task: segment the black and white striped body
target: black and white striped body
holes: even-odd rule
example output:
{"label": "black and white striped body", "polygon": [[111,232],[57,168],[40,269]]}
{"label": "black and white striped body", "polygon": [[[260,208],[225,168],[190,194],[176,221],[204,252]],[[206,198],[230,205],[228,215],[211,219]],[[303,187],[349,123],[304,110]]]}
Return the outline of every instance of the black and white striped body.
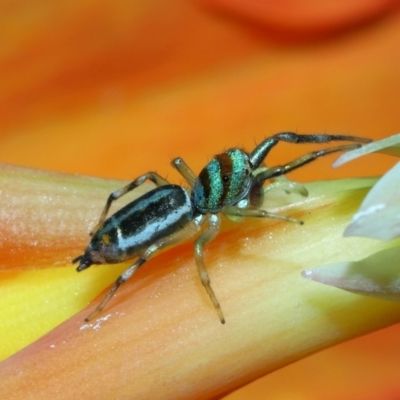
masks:
{"label": "black and white striped body", "polygon": [[104,221],[94,234],[84,254],[80,260],[79,271],[86,268],[92,264],[117,263],[139,256],[148,248],[158,242],[183,229],[187,224],[193,220],[193,213],[190,198],[186,190],[177,185],[164,185],[154,189],[128,204]]}

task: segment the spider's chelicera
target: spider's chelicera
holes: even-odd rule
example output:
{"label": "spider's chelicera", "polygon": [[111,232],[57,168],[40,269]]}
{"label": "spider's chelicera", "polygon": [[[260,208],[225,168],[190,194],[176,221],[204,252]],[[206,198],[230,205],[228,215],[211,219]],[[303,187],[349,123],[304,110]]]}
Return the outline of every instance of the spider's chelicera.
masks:
{"label": "spider's chelicera", "polygon": [[[87,322],[100,312],[122,283],[127,280],[158,250],[187,238],[199,232],[203,224],[207,220],[207,228],[195,239],[194,250],[196,263],[201,280],[218,314],[221,324],[226,322],[219,303],[210,284],[210,280],[205,267],[203,250],[205,245],[218,235],[220,228],[219,212],[230,217],[253,217],[270,218],[293,222],[302,223],[298,220],[269,212],[261,208],[265,190],[263,186],[266,180],[281,176],[322,156],[335,152],[352,150],[371,140],[351,136],[318,134],[302,135],[290,132],[282,132],[266,139],[250,153],[238,148],[230,149],[213,157],[197,177],[180,157],[171,162],[190,186],[190,192],[178,185],[171,184],[155,172],[149,172],[142,175],[126,186],[112,193],[109,197],[97,225],[93,231],[91,240],[83,255],[74,259],[73,263],[80,261],[76,271],[81,271],[95,264],[119,263],[132,258],[137,259],[117,280],[97,307],[86,319]],[[324,143],[334,141],[347,141],[355,143],[328,148],[309,153],[286,164],[268,168],[264,167],[263,163],[270,150],[281,141],[295,143]],[[110,207],[113,202],[142,184],[147,180],[152,181],[157,187],[131,202],[106,219]]]}

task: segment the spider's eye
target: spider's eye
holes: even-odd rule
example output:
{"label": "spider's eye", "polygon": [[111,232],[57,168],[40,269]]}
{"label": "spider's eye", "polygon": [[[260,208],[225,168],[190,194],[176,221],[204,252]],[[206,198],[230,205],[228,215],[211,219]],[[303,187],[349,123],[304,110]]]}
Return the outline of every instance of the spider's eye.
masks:
{"label": "spider's eye", "polygon": [[226,183],[230,181],[230,176],[228,175],[223,175],[222,178],[223,182]]}

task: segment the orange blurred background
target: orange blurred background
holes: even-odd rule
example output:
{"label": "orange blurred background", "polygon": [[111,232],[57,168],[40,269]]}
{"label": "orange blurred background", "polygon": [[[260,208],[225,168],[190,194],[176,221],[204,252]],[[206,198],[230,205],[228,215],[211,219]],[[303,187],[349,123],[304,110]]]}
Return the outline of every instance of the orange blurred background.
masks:
{"label": "orange blurred background", "polygon": [[[181,180],[168,164],[173,157],[181,155],[197,174],[212,155],[230,147],[239,146],[250,150],[265,137],[280,131],[340,133],[373,138],[380,138],[399,132],[400,54],[400,15],[396,0],[352,0],[317,4],[305,1],[265,2],[216,0],[192,1],[102,2],[90,0],[64,2],[43,0],[13,2],[0,0],[0,20],[2,43],[0,54],[0,161],[23,166],[114,178],[131,179],[148,170],[156,170],[176,183]],[[227,398],[233,399],[250,398],[257,399],[392,399],[400,397],[400,385],[395,371],[400,358],[397,342],[400,328],[395,326],[327,350],[276,372]],[[368,165],[356,161],[338,170],[330,170],[331,157],[293,173],[294,180],[309,180],[381,174],[395,162],[392,158],[372,156]],[[310,151],[312,147],[281,144],[268,157],[268,165],[279,164]]]}

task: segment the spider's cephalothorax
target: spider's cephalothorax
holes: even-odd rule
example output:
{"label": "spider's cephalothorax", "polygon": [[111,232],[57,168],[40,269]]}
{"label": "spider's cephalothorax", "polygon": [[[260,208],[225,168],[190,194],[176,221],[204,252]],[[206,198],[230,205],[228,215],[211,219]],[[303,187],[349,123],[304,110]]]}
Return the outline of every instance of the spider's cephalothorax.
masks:
{"label": "spider's cephalothorax", "polygon": [[[241,208],[258,207],[262,204],[263,193],[262,188],[266,180],[283,175],[324,155],[339,151],[345,151],[359,147],[361,143],[369,143],[369,139],[338,135],[301,135],[290,132],[282,132],[266,139],[261,143],[250,153],[238,148],[233,148],[215,156],[200,173],[193,185],[192,196],[196,208],[204,214],[222,212],[229,212],[233,206]],[[287,164],[270,168],[261,168],[264,161],[269,152],[279,141],[294,143],[323,143],[333,141],[352,141],[358,143],[320,150],[305,155]]]}
{"label": "spider's cephalothorax", "polygon": [[[114,192],[109,196],[99,222],[93,232],[91,240],[83,255],[73,259],[74,263],[79,261],[78,271],[88,268],[93,264],[116,263],[132,258],[137,259],[117,280],[97,307],[85,320],[89,320],[101,311],[120,285],[132,276],[157,250],[180,241],[198,233],[206,220],[208,225],[195,241],[195,258],[201,281],[214,305],[221,322],[225,324],[225,319],[218,301],[211,287],[209,277],[205,267],[203,250],[205,245],[218,235],[220,227],[219,212],[231,217],[265,217],[300,223],[296,219],[272,213],[260,208],[263,202],[264,186],[265,181],[279,177],[320,157],[335,152],[352,150],[371,140],[351,136],[318,134],[314,135],[303,135],[284,131],[266,139],[249,153],[235,147],[213,157],[197,177],[181,158],[175,158],[171,164],[178,170],[190,186],[190,193],[180,186],[171,184],[155,172],[150,172],[142,175],[126,186]],[[280,141],[295,143],[324,143],[332,141],[347,141],[355,143],[320,150],[307,154],[288,163],[269,168],[263,166],[264,161],[269,152]],[[151,180],[157,187],[128,204],[110,217],[106,219],[111,203],[136,188],[147,180]]]}
{"label": "spider's cephalothorax", "polygon": [[221,211],[223,207],[235,205],[247,195],[250,191],[253,179],[252,174],[252,168],[248,158],[247,154],[240,149],[235,148],[213,157],[213,158],[201,172],[193,187],[192,196],[195,206],[203,213],[216,213]]}

